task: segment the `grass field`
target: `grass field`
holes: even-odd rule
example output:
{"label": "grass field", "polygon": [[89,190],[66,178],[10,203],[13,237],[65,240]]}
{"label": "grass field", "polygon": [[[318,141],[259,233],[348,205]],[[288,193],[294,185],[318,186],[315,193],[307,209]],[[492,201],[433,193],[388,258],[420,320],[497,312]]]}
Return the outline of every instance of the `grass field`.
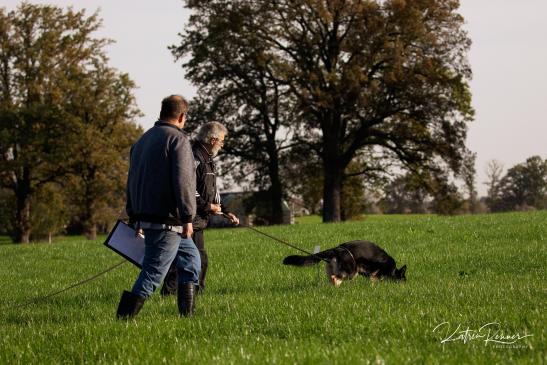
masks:
{"label": "grass field", "polygon": [[[136,320],[128,322],[114,320],[115,312],[122,290],[130,288],[139,271],[128,263],[96,280],[49,299],[21,308],[11,308],[29,299],[61,289],[101,271],[122,259],[103,246],[102,241],[88,242],[80,238],[58,239],[54,244],[0,245],[0,364],[65,363],[144,364],[268,363],[287,364],[495,364],[541,364],[547,361],[545,336],[547,292],[546,270],[547,256],[547,212],[488,215],[447,217],[425,216],[370,216],[361,221],[338,224],[322,224],[313,218],[302,219],[297,225],[262,228],[266,232],[310,250],[318,243],[325,249],[353,239],[367,239],[379,244],[401,264],[408,264],[407,282],[403,284],[387,282],[373,283],[359,277],[336,288],[328,283],[321,267],[320,277],[317,268],[284,267],[281,260],[294,251],[244,228],[206,231],[206,239],[210,260],[207,293],[198,299],[196,316],[190,319],[178,317],[175,297],[163,298],[157,293],[148,300]],[[514,344],[498,344],[492,341],[497,330],[497,338]]]}

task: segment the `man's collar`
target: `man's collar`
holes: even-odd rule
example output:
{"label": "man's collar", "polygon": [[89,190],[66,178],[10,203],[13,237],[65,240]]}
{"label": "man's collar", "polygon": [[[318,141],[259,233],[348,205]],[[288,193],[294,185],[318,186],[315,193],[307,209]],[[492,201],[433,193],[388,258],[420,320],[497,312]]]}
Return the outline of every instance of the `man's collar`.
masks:
{"label": "man's collar", "polygon": [[203,150],[206,151],[207,154],[212,158],[213,156],[212,152],[209,151],[209,150],[202,142],[198,141],[198,143]]}
{"label": "man's collar", "polygon": [[173,124],[172,123],[161,120],[157,120],[154,125],[157,126],[166,126],[174,128],[182,132],[184,130],[180,128],[179,128]]}

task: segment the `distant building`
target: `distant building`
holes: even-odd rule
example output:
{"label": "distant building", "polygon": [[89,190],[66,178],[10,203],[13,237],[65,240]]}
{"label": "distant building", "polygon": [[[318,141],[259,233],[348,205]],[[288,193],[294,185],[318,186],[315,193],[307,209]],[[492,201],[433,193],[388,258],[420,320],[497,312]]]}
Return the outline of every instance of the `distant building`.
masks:
{"label": "distant building", "polygon": [[310,210],[305,206],[305,203],[303,199],[296,197],[290,197],[288,203],[292,212],[293,212],[293,215],[297,217],[302,216],[306,216],[311,214]]}
{"label": "distant building", "polygon": [[[269,196],[267,191],[261,191],[259,192],[230,192],[221,194],[221,199],[223,204],[227,210],[237,215],[240,220],[240,225],[245,226],[249,226],[269,225],[271,218],[271,207],[269,203]],[[283,215],[282,224],[294,224],[294,218],[293,213],[286,201],[283,201],[282,205]],[[209,227],[230,227],[231,225],[228,220],[220,216],[211,216],[209,222]]]}

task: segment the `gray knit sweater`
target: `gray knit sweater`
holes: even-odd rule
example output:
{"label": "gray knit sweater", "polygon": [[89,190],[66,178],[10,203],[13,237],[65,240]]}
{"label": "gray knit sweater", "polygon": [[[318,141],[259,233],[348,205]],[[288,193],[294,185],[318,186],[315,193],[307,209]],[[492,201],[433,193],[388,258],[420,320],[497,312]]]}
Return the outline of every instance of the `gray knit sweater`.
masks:
{"label": "gray knit sweater", "polygon": [[153,127],[143,134],[139,140],[132,146],[130,154],[130,164],[127,185],[127,198],[126,209],[131,222],[140,221],[178,225],[191,222],[196,212],[196,185],[195,166],[190,142],[186,133],[169,123],[158,121]]}

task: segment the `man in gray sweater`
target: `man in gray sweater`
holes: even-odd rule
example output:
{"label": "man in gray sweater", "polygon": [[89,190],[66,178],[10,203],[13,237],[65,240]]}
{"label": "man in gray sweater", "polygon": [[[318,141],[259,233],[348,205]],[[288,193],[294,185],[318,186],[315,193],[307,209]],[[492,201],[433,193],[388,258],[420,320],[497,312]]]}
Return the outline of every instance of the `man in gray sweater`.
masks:
{"label": "man in gray sweater", "polygon": [[138,314],[145,301],[162,282],[172,261],[175,260],[178,271],[178,303],[179,313],[184,316],[192,316],[194,309],[194,286],[198,284],[201,264],[199,252],[191,238],[193,231],[192,220],[196,212],[196,181],[194,161],[189,138],[182,130],[186,120],[188,104],[181,95],[172,95],[163,99],[159,120],[131,147],[129,172],[127,183],[127,199],[126,208],[130,221],[138,232],[144,232],[145,240],[145,251],[142,269],[131,291],[124,291],[118,307],[117,318],[130,318]]}

